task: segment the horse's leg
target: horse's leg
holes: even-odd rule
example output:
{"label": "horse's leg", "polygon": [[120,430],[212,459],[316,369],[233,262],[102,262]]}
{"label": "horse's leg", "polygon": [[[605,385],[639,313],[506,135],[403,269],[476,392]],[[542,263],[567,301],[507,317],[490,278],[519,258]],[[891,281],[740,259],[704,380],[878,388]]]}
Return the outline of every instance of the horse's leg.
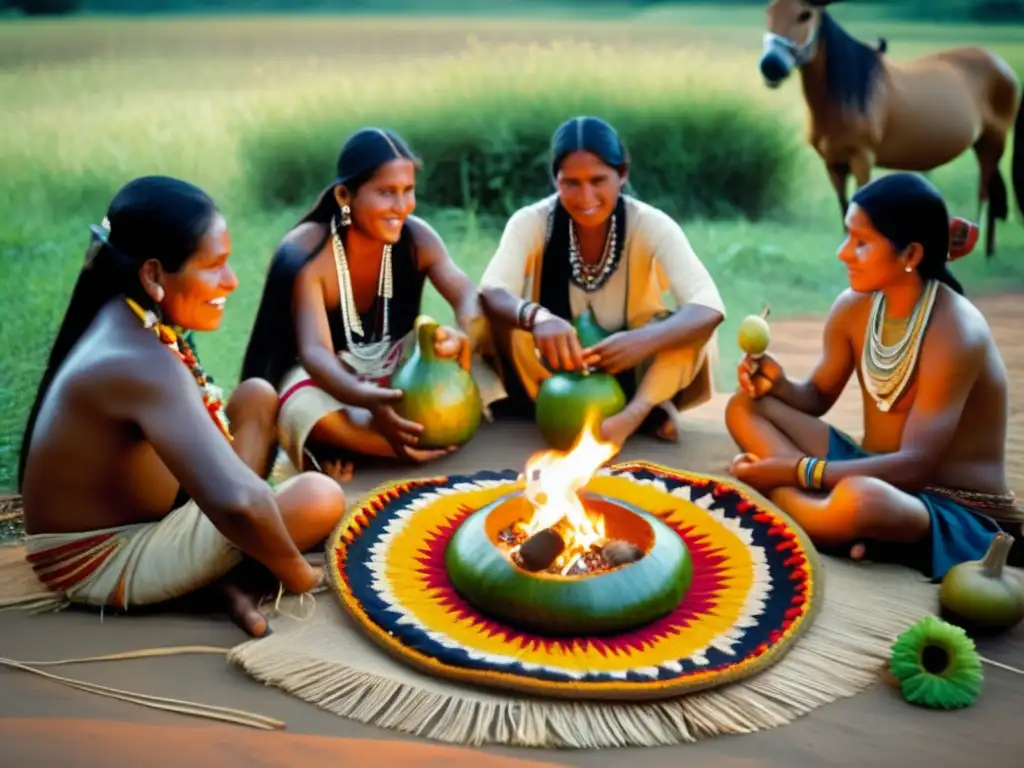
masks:
{"label": "horse's leg", "polygon": [[827,163],[826,165],[829,175],[830,180],[836,193],[839,202],[841,219],[845,232],[845,219],[848,206],[847,187],[848,177],[850,173],[850,166],[845,163]]}
{"label": "horse's leg", "polygon": [[869,183],[875,159],[873,153],[867,150],[861,150],[851,156],[849,168],[854,177],[857,190]]}
{"label": "horse's leg", "polygon": [[999,170],[999,163],[1005,149],[1006,137],[1000,132],[989,129],[985,131],[973,147],[979,163],[979,223],[981,222],[982,208],[987,207],[984,223],[986,244],[985,249],[986,258],[994,255],[996,244],[996,220],[1005,220],[1008,216],[1008,195],[1005,184]]}

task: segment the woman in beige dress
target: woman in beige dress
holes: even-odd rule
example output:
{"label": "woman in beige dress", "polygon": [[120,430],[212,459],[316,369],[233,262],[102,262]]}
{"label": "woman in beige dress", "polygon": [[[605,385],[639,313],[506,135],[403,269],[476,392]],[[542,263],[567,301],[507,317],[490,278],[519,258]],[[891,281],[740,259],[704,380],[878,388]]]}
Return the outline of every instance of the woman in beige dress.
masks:
{"label": "woman in beige dress", "polygon": [[[557,192],[516,212],[508,221],[499,245],[480,282],[484,307],[491,322],[494,363],[503,380],[508,398],[494,407],[495,415],[528,412],[543,380],[554,370],[598,369],[617,376],[629,401],[627,407],[601,424],[601,438],[620,445],[641,427],[666,440],[678,440],[677,413],[707,401],[713,393],[712,375],[716,330],[726,313],[717,287],[678,224],[665,213],[623,191],[629,175],[629,156],[614,128],[598,117],[576,117],[562,124],[552,138],[551,169]],[[609,336],[592,348],[582,348],[572,321],[588,308]],[[675,306],[668,306],[662,296],[668,291]]]}

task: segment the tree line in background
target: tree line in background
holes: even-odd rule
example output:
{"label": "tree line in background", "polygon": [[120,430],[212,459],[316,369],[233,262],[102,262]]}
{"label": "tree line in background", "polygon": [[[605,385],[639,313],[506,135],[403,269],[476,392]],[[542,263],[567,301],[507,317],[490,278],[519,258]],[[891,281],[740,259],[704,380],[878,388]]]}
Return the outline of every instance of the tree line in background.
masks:
{"label": "tree line in background", "polygon": [[[707,0],[534,0],[504,3],[499,0],[0,0],[0,9],[18,9],[29,15],[59,15],[82,11],[133,13],[187,11],[233,11],[244,12],[333,10],[361,12],[386,11],[479,11],[502,7],[508,9],[542,5],[571,8],[599,5],[645,7],[707,1]],[[907,18],[985,22],[1024,23],[1024,0],[860,0],[862,4],[884,5],[887,14]],[[717,4],[762,5],[765,0],[717,0]]]}

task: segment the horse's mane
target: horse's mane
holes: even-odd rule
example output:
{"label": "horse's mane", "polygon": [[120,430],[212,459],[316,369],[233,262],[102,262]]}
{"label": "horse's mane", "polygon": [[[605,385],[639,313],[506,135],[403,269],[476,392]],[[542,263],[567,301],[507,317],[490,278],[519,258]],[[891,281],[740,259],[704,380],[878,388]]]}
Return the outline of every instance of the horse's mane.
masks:
{"label": "horse's mane", "polygon": [[867,111],[868,103],[874,85],[881,68],[879,49],[873,48],[857,40],[844,30],[827,12],[822,12],[818,37],[824,44],[827,58],[826,67],[827,99],[844,108],[852,107],[863,113]]}

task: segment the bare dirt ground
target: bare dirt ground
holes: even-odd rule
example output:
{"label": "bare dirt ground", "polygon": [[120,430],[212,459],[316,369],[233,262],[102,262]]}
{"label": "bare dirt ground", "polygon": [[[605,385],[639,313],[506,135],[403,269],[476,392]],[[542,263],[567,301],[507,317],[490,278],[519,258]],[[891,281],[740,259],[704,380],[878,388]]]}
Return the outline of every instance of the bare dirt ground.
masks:
{"label": "bare dirt ground", "polygon": [[[187,656],[53,669],[57,673],[121,689],[255,711],[286,721],[287,732],[263,733],[156,711],[75,691],[21,672],[0,670],[0,766],[202,765],[323,765],[326,760],[349,766],[507,766],[553,764],[584,766],[677,766],[689,760],[714,768],[836,765],[973,766],[980,759],[993,768],[1020,764],[1024,738],[1018,722],[1024,706],[1022,676],[987,666],[984,691],[976,706],[948,714],[907,706],[892,687],[882,682],[861,695],[820,708],[792,725],[749,736],[723,738],[671,748],[588,751],[552,751],[445,747],[342,719],[273,689],[263,687],[216,656]],[[55,616],[0,615],[0,657],[27,660],[66,658],[162,646],[197,644],[228,647],[245,639],[225,618],[205,616],[100,617],[90,612],[69,611]],[[640,458],[719,475],[735,448],[721,426],[726,393],[688,417],[681,447],[641,439],[627,447],[622,460]],[[530,425],[489,425],[476,437],[472,447],[430,468],[429,474],[518,467],[541,445]],[[806,375],[820,347],[820,317],[773,322],[773,350],[793,376]],[[1017,331],[1024,326],[1024,303],[1018,295],[978,299],[997,337],[1013,383],[1024,375],[1024,348],[1017,344]],[[1024,386],[1011,388],[1011,426],[1008,445],[1010,486],[1024,493]],[[1006,637],[978,642],[982,653],[1005,664],[1024,668],[1024,628],[1022,624]],[[827,417],[841,429],[860,435],[860,401],[852,387]],[[352,500],[395,473],[393,469],[360,473],[347,490]]]}

